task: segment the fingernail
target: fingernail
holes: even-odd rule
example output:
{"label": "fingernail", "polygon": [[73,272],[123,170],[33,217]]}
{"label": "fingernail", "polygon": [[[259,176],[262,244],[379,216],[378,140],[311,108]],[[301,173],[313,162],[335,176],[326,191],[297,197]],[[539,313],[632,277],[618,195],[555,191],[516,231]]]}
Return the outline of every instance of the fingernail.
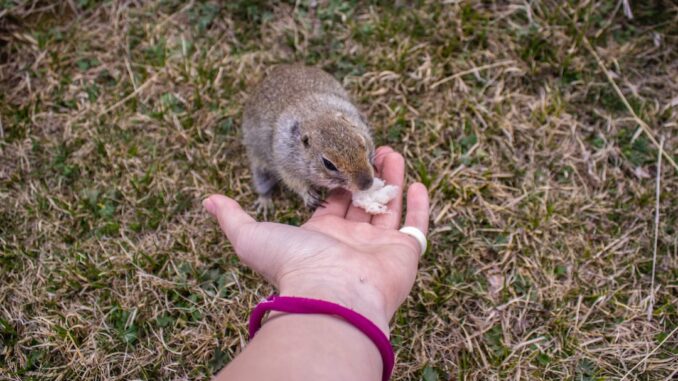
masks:
{"label": "fingernail", "polygon": [[207,212],[214,216],[215,213],[215,205],[213,201],[209,198],[207,198],[203,200],[203,206]]}

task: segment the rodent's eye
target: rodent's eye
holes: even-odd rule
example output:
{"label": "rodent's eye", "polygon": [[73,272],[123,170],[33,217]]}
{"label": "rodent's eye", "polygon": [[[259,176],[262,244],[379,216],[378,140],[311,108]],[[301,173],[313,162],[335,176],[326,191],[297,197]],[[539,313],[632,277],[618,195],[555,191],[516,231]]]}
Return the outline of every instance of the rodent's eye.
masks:
{"label": "rodent's eye", "polygon": [[333,171],[337,171],[337,167],[330,161],[323,157],[322,160],[323,164],[328,170]]}
{"label": "rodent's eye", "polygon": [[309,145],[309,137],[306,135],[305,134],[302,138],[302,142],[305,147],[308,147]]}

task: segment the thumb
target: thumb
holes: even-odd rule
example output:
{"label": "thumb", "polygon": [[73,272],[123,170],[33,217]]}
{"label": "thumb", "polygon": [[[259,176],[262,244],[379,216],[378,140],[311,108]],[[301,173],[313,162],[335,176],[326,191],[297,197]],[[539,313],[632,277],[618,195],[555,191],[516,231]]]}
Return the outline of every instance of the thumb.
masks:
{"label": "thumb", "polygon": [[244,211],[237,202],[230,198],[220,195],[212,195],[203,201],[204,208],[214,217],[218,220],[221,230],[224,232],[238,254],[241,248],[239,244],[242,228],[250,224],[254,224],[257,222]]}
{"label": "thumb", "polygon": [[259,223],[246,213],[237,202],[230,198],[220,195],[212,195],[203,201],[203,205],[207,212],[218,220],[221,229],[226,235],[237,255],[243,263],[275,284],[275,277],[281,265],[281,258],[270,257],[280,246],[274,238],[285,234],[275,234],[277,230],[285,229],[282,226],[275,230],[276,224]]}

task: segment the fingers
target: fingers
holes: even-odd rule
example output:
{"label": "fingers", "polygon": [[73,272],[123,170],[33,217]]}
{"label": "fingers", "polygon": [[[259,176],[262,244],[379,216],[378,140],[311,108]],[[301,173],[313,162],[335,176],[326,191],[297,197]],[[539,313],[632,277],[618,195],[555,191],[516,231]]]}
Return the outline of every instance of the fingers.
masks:
{"label": "fingers", "polygon": [[226,234],[240,260],[245,264],[276,285],[276,277],[283,265],[289,258],[289,254],[299,253],[303,247],[292,247],[300,241],[293,239],[294,231],[299,229],[288,225],[269,223],[259,223],[242,210],[239,204],[230,198],[219,195],[212,195],[203,201],[204,208],[213,216],[217,218],[222,231]]}
{"label": "fingers", "polygon": [[377,168],[379,168],[383,167],[383,163],[385,156],[389,154],[390,153],[395,152],[391,147],[387,146],[381,146],[376,149],[374,159],[374,163]]}
{"label": "fingers", "polygon": [[351,193],[343,189],[339,188],[331,191],[328,197],[327,197],[325,205],[318,207],[311,218],[319,217],[325,215],[332,215],[343,218],[346,214],[351,200]]}
{"label": "fingers", "polygon": [[414,183],[409,188],[407,194],[407,212],[405,220],[405,226],[411,226],[416,228],[426,235],[428,231],[429,217],[429,200],[426,187],[420,183]]}
{"label": "fingers", "polygon": [[395,185],[399,188],[395,198],[388,203],[388,213],[375,216],[371,219],[373,225],[388,229],[395,229],[399,226],[402,210],[402,197],[405,169],[405,163],[402,155],[386,147],[389,151],[385,152],[380,159],[376,161],[378,172],[386,184]]}
{"label": "fingers", "polygon": [[[383,146],[378,148],[375,152],[375,165],[376,169],[375,176],[379,177],[383,177],[382,170],[386,157],[395,152],[389,146]],[[350,221],[361,222],[370,222],[373,217],[361,208],[350,205],[346,214],[346,219]]]}

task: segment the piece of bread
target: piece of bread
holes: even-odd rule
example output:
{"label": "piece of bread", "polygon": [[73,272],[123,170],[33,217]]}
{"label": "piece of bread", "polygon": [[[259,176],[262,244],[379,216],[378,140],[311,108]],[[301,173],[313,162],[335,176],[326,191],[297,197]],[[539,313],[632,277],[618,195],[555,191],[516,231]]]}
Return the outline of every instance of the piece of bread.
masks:
{"label": "piece of bread", "polygon": [[382,179],[375,177],[373,184],[368,190],[362,191],[354,192],[352,196],[352,202],[353,206],[360,207],[370,214],[383,214],[388,212],[386,204],[397,196],[398,187],[394,185],[386,185]]}

